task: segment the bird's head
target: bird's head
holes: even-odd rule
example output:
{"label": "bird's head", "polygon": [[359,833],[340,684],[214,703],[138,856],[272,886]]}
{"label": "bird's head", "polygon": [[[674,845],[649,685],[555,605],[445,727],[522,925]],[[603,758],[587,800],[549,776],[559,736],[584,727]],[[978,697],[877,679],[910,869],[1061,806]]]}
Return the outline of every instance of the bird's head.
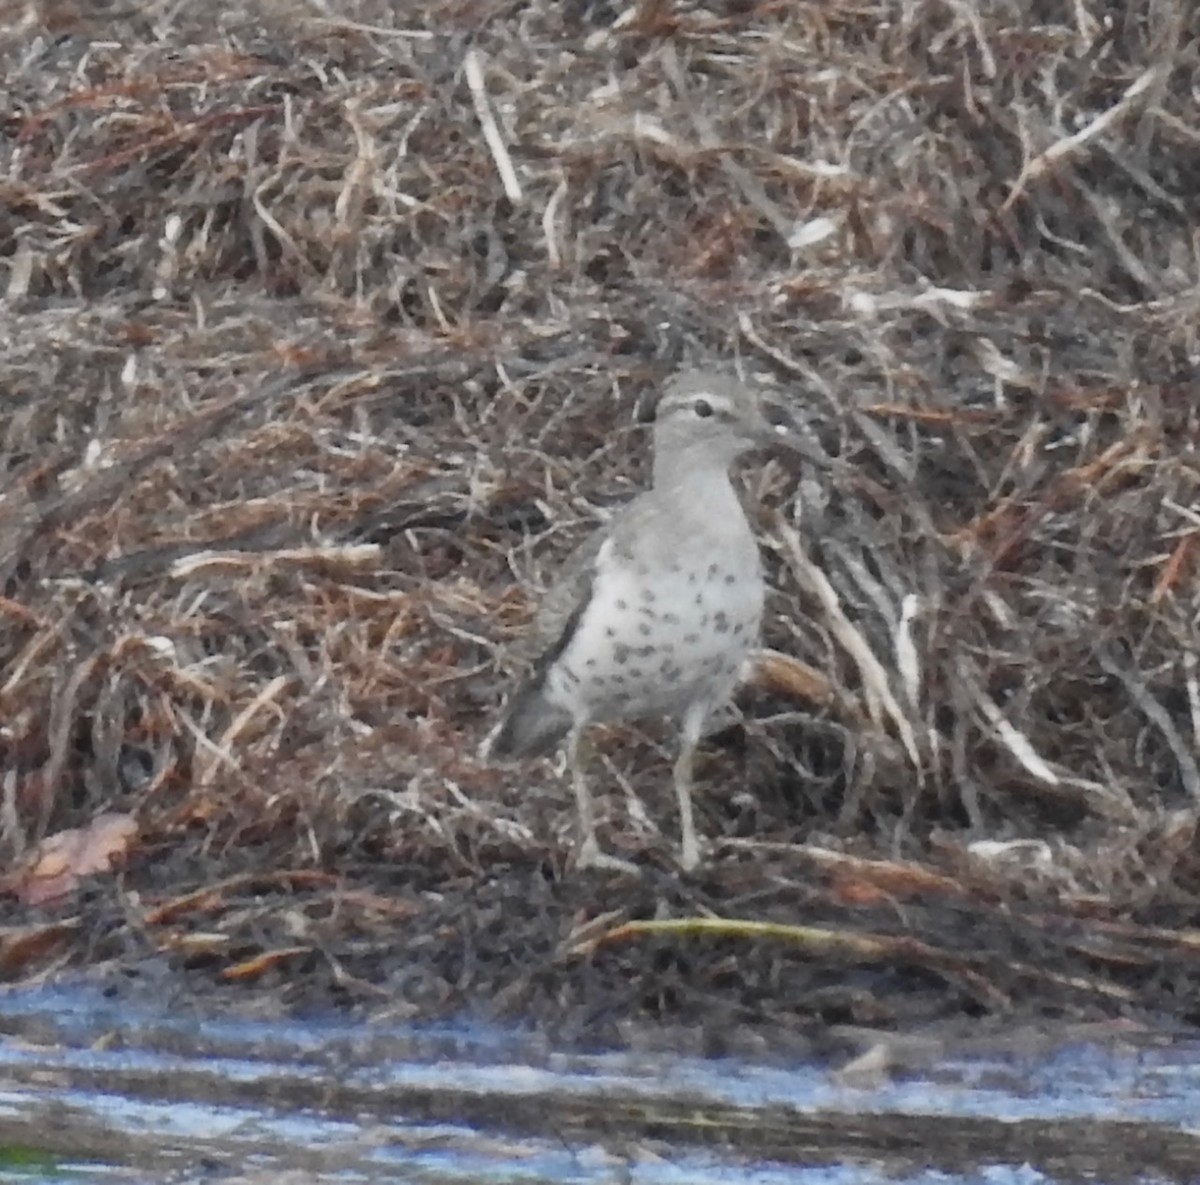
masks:
{"label": "bird's head", "polygon": [[689,465],[703,461],[728,467],[737,457],[751,450],[776,446],[796,447],[796,423],[785,405],[726,372],[697,369],[680,371],[668,381],[656,398],[644,400],[638,409],[638,420],[654,424],[656,469],[673,458],[687,458]]}

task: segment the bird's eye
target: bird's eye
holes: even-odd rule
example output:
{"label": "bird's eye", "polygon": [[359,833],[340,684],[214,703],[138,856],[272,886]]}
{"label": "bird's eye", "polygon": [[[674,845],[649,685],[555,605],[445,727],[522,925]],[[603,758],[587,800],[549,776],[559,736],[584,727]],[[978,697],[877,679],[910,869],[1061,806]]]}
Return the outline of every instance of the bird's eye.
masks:
{"label": "bird's eye", "polygon": [[696,415],[701,418],[710,418],[714,413],[714,409],[710,402],[702,398],[694,401],[693,405],[693,409]]}

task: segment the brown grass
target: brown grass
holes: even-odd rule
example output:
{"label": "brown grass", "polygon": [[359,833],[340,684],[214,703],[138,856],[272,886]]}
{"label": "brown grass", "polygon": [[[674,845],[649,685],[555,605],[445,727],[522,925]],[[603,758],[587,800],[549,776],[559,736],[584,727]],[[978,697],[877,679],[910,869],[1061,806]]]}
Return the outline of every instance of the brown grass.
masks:
{"label": "brown grass", "polygon": [[[826,681],[821,696],[784,701],[776,678],[746,692],[751,721],[704,769],[704,830],[727,841],[700,887],[605,887],[603,908],[706,910],[777,920],[816,910],[831,924],[981,948],[967,995],[986,1011],[1024,1000],[1019,968],[1060,959],[1047,1007],[1159,1007],[1193,1015],[1185,935],[1200,874],[1193,838],[1200,805],[1197,550],[1200,128],[1192,90],[1200,28],[1194,5],[1174,3],[633,2],[565,0],[312,4],[258,0],[234,13],[206,5],[1,4],[0,331],[0,856],[16,867],[45,836],[111,810],[135,814],[141,837],[122,880],[81,905],[88,923],[51,947],[73,962],[146,955],[264,969],[300,940],[342,987],[370,979],[397,939],[395,901],[422,901],[402,942],[449,986],[412,997],[428,1009],[511,989],[506,1008],[562,997],[531,971],[599,906],[568,870],[573,821],[569,794],[547,766],[489,770],[473,754],[511,668],[504,657],[553,561],[645,477],[632,402],[682,357],[730,359],[790,393],[812,443],[809,463],[754,482],[775,584],[767,640]],[[659,876],[677,832],[661,750],[626,733],[601,747],[609,837]],[[907,903],[864,871],[873,859],[952,877],[971,906]],[[445,950],[492,926],[508,929],[487,975],[466,976]],[[207,901],[195,927],[228,943],[197,956],[169,903]],[[1071,953],[1053,936],[1098,920],[1125,930]],[[12,975],[45,966],[46,949],[19,932],[34,957],[1,960]],[[721,991],[744,1004],[756,972],[748,964]],[[279,870],[334,872],[342,899],[323,880],[290,881]],[[827,1015],[860,1015],[847,995]]]}

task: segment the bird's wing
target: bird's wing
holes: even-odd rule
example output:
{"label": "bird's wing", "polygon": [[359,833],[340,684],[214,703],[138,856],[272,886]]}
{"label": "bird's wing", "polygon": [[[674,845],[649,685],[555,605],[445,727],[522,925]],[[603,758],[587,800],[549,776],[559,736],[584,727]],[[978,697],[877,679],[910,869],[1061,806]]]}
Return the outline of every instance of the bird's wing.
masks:
{"label": "bird's wing", "polygon": [[622,508],[609,523],[595,531],[581,542],[563,563],[554,581],[543,596],[530,631],[519,647],[525,658],[542,671],[565,650],[586,610],[594,591],[599,565],[633,560],[632,542],[645,534],[651,520],[661,513],[657,498],[644,493]]}
{"label": "bird's wing", "polygon": [[608,537],[608,528],[594,532],[575,549],[560,570],[557,578],[544,595],[528,635],[511,648],[512,656],[528,668],[523,678],[508,699],[499,721],[485,739],[482,751],[487,759],[509,759],[549,754],[569,733],[573,720],[570,712],[546,697],[546,679],[551,666],[569,644],[591,599],[597,558]]}
{"label": "bird's wing", "polygon": [[543,595],[529,633],[518,646],[518,653],[542,671],[549,666],[565,649],[592,596],[595,579],[597,557],[609,537],[610,529],[605,526],[584,539],[564,561],[553,582]]}

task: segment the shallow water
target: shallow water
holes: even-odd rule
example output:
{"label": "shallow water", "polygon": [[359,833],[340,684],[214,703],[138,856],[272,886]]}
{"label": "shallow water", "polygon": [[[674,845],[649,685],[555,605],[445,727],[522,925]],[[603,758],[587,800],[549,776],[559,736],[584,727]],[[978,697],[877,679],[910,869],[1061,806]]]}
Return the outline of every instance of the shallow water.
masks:
{"label": "shallow water", "polygon": [[94,989],[60,988],[0,992],[0,1181],[262,1181],[486,1183],[799,1183],[803,1185],[1039,1185],[1043,1183],[1200,1181],[1200,1043],[1161,1040],[1064,1046],[1049,1053],[938,1056],[927,1066],[856,1087],[814,1064],[760,1063],[669,1054],[557,1052],[532,1033],[471,1025],[435,1027],[361,1022],[338,1016],[301,1021],[260,1021],[180,1012],[108,998]]}

